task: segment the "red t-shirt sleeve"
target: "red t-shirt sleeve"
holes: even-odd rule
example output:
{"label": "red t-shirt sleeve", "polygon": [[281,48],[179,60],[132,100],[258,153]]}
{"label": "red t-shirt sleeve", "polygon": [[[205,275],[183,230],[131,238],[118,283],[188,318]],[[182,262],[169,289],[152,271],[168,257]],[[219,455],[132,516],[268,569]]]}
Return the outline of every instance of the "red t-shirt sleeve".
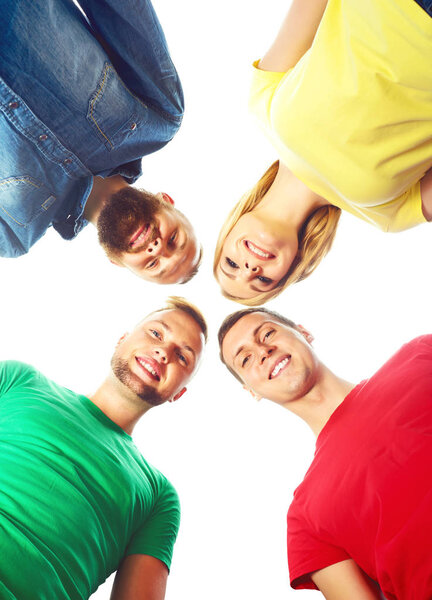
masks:
{"label": "red t-shirt sleeve", "polygon": [[310,574],[316,571],[350,558],[350,556],[341,548],[326,542],[315,535],[311,528],[303,518],[293,515],[292,506],[288,515],[288,532],[287,536],[288,558],[290,577],[290,585],[295,589],[318,589],[310,578]]}

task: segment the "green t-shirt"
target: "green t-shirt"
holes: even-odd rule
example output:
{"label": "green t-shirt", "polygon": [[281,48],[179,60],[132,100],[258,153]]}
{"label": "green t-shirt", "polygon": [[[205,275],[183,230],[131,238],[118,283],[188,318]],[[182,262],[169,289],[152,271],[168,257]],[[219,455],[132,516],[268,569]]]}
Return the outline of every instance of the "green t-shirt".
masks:
{"label": "green t-shirt", "polygon": [[8,361],[0,365],[0,599],[47,600],[87,599],[128,554],[146,554],[156,557],[170,567],[173,547],[179,526],[180,513],[177,493],[165,477],[146,462],[128,435],[87,398],[57,385],[29,366],[18,362]]}

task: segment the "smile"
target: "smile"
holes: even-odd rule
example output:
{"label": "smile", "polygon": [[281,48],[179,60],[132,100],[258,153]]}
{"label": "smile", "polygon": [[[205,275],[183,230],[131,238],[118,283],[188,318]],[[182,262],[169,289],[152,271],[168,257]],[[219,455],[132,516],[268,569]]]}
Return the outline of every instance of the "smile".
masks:
{"label": "smile", "polygon": [[269,379],[273,379],[279,375],[287,366],[290,362],[291,358],[291,355],[287,355],[276,363],[273,368],[269,375]]}
{"label": "smile", "polygon": [[151,359],[140,357],[134,357],[139,365],[144,371],[150,377],[156,381],[160,381],[160,368],[159,364],[155,361]]}
{"label": "smile", "polygon": [[245,239],[244,243],[249,252],[258,257],[262,259],[270,259],[275,258],[275,255],[262,249],[251,242]]}
{"label": "smile", "polygon": [[129,244],[129,246],[134,247],[134,248],[143,244],[146,240],[149,234],[151,229],[149,224],[145,224],[147,225],[141,227],[134,233],[130,239]]}

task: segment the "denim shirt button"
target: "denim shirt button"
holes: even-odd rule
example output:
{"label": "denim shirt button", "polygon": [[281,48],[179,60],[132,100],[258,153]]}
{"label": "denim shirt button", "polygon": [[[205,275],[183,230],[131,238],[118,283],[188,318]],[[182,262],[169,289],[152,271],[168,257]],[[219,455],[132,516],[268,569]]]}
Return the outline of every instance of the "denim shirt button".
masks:
{"label": "denim shirt button", "polygon": [[136,129],[137,128],[137,124],[134,122],[133,122],[130,127],[130,128],[132,131]]}
{"label": "denim shirt button", "polygon": [[19,103],[15,101],[11,101],[13,102],[10,102],[8,106],[9,106],[9,108],[13,109],[17,109],[19,107]]}
{"label": "denim shirt button", "polygon": [[68,158],[64,159],[63,163],[66,164],[70,164],[72,163],[72,159],[71,158]]}
{"label": "denim shirt button", "polygon": [[44,141],[48,139],[48,136],[46,134],[42,134],[39,136],[39,140]]}

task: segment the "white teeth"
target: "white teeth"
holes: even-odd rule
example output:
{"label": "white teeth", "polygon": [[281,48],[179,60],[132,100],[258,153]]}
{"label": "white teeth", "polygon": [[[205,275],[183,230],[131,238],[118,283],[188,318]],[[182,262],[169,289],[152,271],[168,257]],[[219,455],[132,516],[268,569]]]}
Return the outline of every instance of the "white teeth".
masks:
{"label": "white teeth", "polygon": [[267,253],[256,247],[250,242],[248,241],[247,243],[249,248],[255,253],[264,258],[270,258],[271,254]]}
{"label": "white teeth", "polygon": [[140,359],[138,359],[138,361],[147,371],[153,375],[153,376],[158,377],[157,373],[156,372],[151,366]]}
{"label": "white teeth", "polygon": [[277,364],[273,370],[270,375],[270,379],[271,378],[275,377],[284,366],[288,363],[289,359],[290,358],[286,357]]}

